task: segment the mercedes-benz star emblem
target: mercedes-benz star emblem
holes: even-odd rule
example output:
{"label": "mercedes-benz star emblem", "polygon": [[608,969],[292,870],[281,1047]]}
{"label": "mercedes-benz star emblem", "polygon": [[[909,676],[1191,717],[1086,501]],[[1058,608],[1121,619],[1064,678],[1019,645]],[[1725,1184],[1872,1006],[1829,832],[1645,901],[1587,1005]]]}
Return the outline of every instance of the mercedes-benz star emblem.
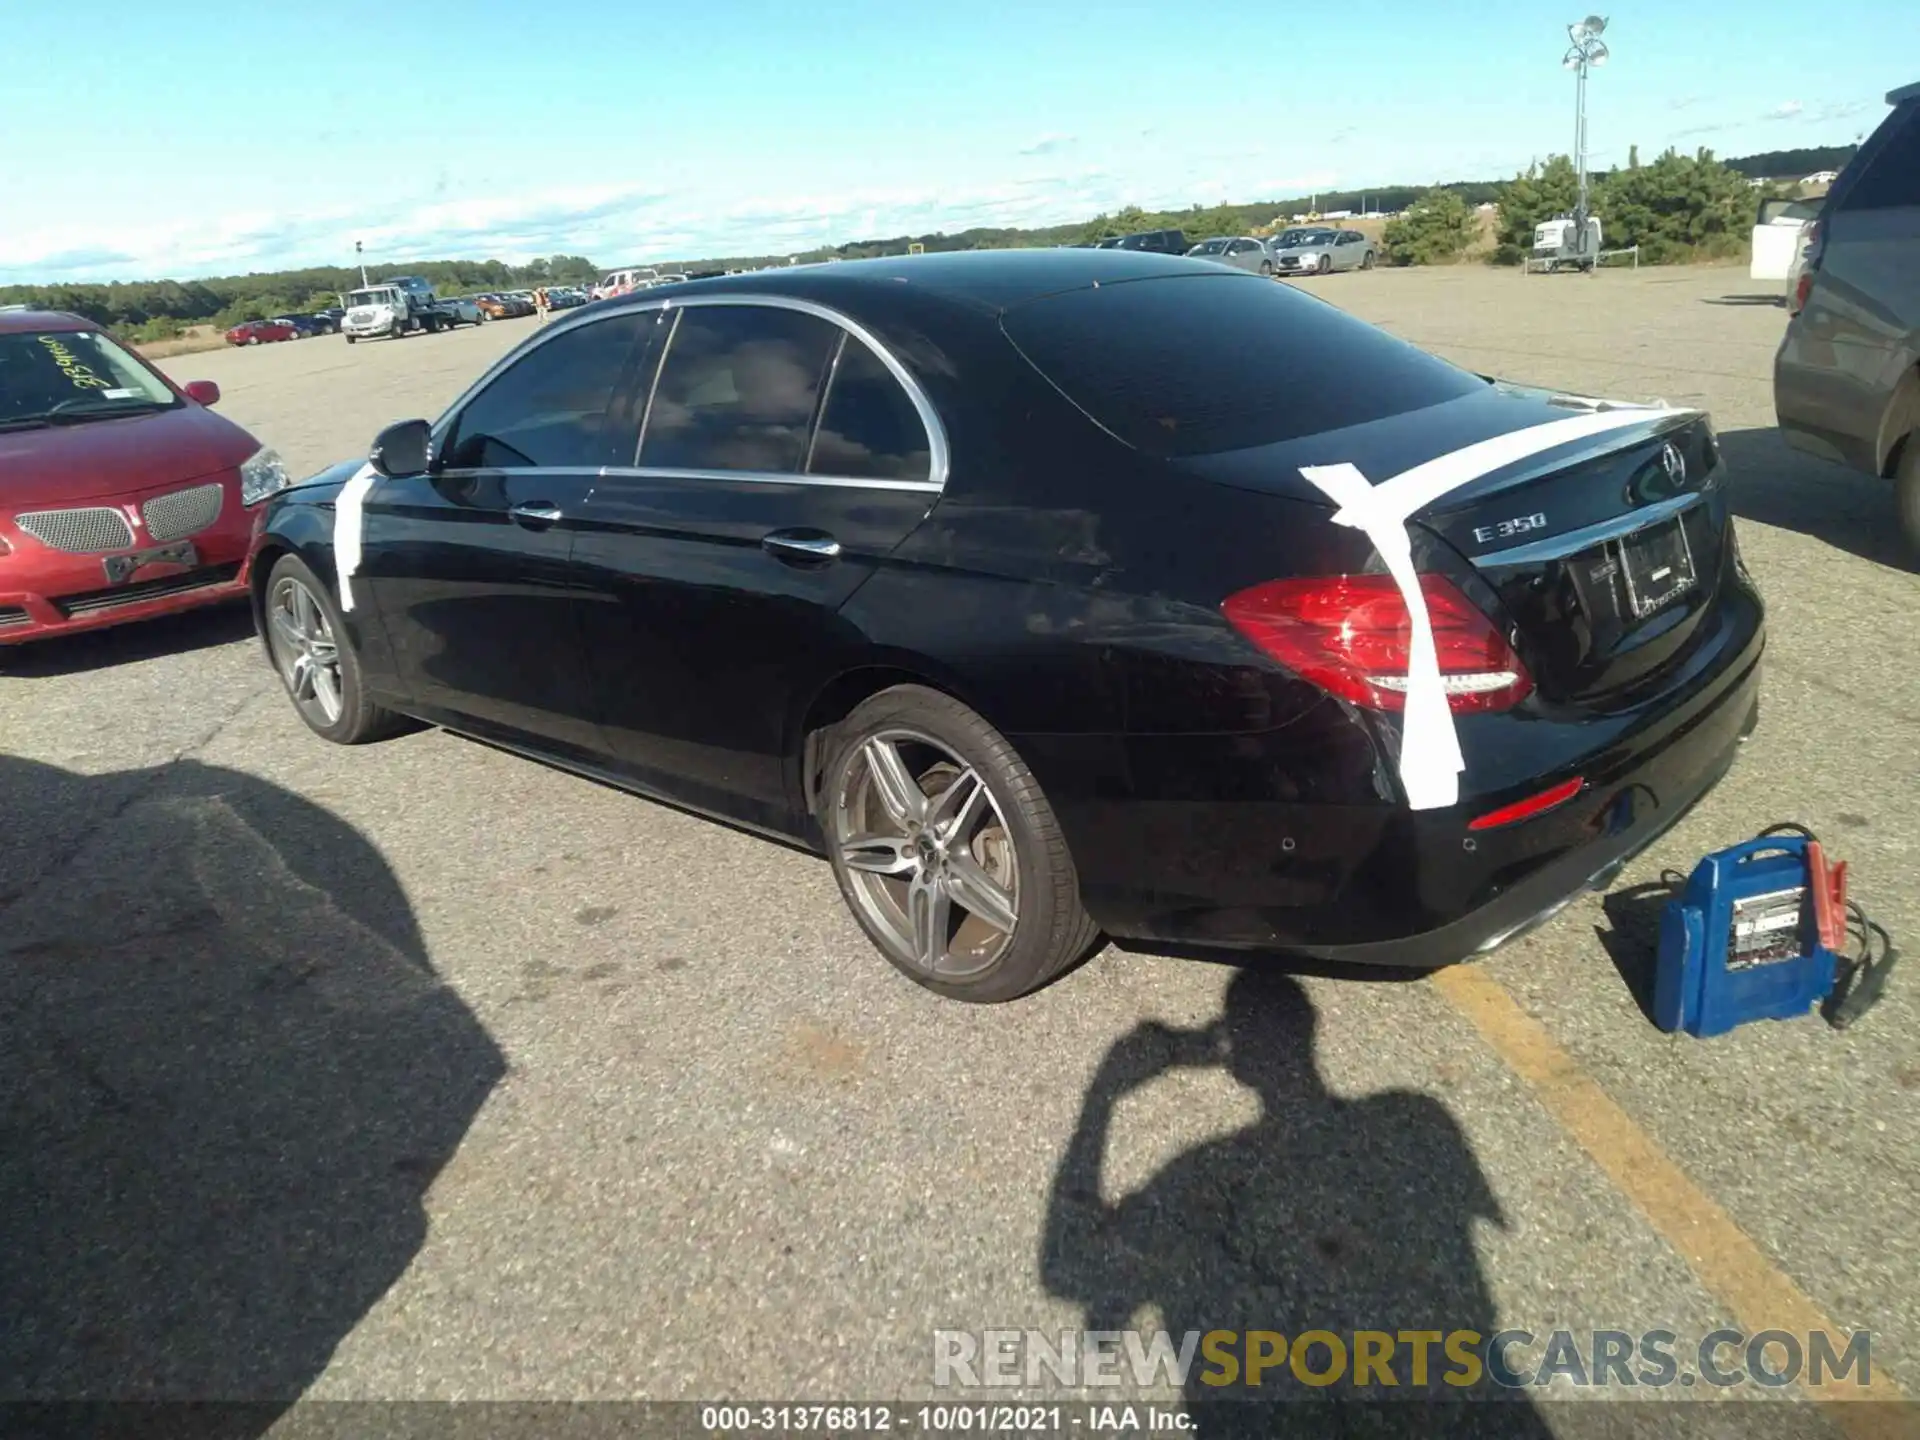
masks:
{"label": "mercedes-benz star emblem", "polygon": [[1687,472],[1685,458],[1676,446],[1669,442],[1664,444],[1660,459],[1668,480],[1677,488],[1685,483]]}

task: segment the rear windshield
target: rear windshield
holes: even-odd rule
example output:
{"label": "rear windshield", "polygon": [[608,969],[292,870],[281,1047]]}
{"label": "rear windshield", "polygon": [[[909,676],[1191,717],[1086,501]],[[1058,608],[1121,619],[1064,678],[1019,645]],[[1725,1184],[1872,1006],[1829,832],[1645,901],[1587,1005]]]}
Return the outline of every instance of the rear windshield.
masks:
{"label": "rear windshield", "polygon": [[1290,287],[1223,269],[1218,275],[1166,277],[1110,284],[1048,296],[1016,307],[1003,318],[1003,329],[1032,364],[1096,422],[1141,451],[1164,457],[1208,454],[1295,439],[1433,406],[1484,388],[1485,381]]}
{"label": "rear windshield", "polygon": [[100,332],[61,331],[57,332],[0,334],[0,428],[76,423],[177,406],[177,397],[162,381],[108,337]]}

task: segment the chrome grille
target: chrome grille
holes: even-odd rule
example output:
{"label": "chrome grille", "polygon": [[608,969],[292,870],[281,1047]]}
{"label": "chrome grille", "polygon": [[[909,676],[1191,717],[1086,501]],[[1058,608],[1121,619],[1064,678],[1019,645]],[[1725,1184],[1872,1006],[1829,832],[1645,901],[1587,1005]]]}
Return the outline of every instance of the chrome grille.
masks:
{"label": "chrome grille", "polygon": [[143,522],[152,539],[164,542],[186,537],[206,528],[216,520],[221,512],[225,491],[223,484],[213,483],[152,498],[142,505]]}
{"label": "chrome grille", "polygon": [[107,506],[24,513],[15,516],[15,523],[21,530],[54,549],[72,553],[94,553],[131,547],[134,542],[131,526],[123,513]]}

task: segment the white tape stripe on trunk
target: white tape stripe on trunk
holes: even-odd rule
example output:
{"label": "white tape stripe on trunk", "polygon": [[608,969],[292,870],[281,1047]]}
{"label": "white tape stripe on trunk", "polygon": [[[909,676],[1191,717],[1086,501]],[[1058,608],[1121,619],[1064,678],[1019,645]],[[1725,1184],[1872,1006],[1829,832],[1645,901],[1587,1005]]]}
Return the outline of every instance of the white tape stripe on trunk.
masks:
{"label": "white tape stripe on trunk", "polygon": [[361,561],[364,523],[363,507],[366,496],[378,477],[370,461],[344,483],[335,500],[333,544],[339,604],[344,612],[354,608],[350,577],[357,572]]}
{"label": "white tape stripe on trunk", "polygon": [[1613,430],[1646,425],[1651,419],[1690,412],[1633,407],[1585,413],[1493,437],[1431,459],[1373,486],[1353,464],[1301,467],[1300,473],[1339,506],[1333,520],[1366,532],[1401,593],[1412,622],[1399,771],[1412,810],[1443,808],[1457,804],[1464,760],[1439,669],[1431,619],[1412,559],[1408,522],[1416,513],[1457,488],[1505,466],[1568,443]]}

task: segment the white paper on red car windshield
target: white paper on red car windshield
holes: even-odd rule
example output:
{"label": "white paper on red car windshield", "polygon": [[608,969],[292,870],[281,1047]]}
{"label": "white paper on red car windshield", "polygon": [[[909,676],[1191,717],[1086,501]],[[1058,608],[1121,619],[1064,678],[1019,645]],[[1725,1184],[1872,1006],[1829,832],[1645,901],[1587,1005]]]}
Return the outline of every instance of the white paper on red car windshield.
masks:
{"label": "white paper on red car windshield", "polygon": [[1411,810],[1443,808],[1456,804],[1465,763],[1439,667],[1430,614],[1412,559],[1409,521],[1419,511],[1467,483],[1536,454],[1601,433],[1646,424],[1652,414],[1690,413],[1645,406],[1614,404],[1491,438],[1433,458],[1374,485],[1352,464],[1301,467],[1300,473],[1339,506],[1333,520],[1366,532],[1401,593],[1410,617],[1410,649],[1398,769]]}
{"label": "white paper on red car windshield", "polygon": [[342,611],[354,609],[351,578],[357,571],[361,560],[364,521],[363,508],[365,497],[379,477],[369,461],[344,483],[335,501],[333,546],[336,569],[338,597]]}

